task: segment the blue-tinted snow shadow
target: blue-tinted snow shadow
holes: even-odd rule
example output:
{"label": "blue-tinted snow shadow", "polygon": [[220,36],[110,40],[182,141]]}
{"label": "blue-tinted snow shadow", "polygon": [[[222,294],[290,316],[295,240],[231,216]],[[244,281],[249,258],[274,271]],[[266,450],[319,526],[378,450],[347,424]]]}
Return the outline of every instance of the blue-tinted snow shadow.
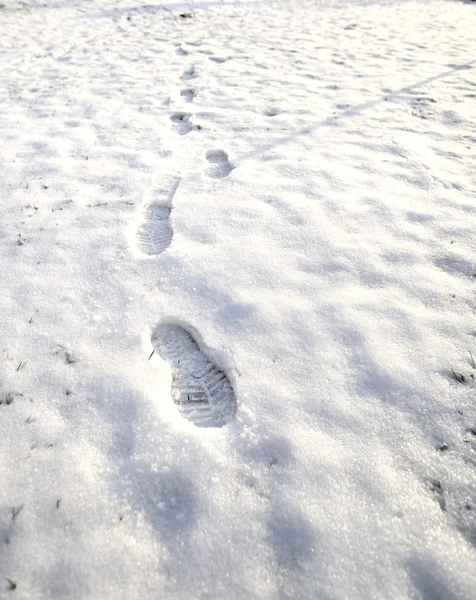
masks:
{"label": "blue-tinted snow shadow", "polygon": [[[166,550],[166,562],[163,567],[174,576],[174,588],[176,592],[189,593],[193,588],[198,569],[211,573],[215,567],[204,562],[197,554],[202,544],[207,545],[207,517],[209,506],[216,500],[200,495],[194,480],[201,476],[200,472],[190,473],[190,459],[181,464],[181,453],[174,461],[167,460],[181,435],[173,427],[161,422],[160,444],[165,451],[163,457],[158,447],[156,460],[140,455],[141,440],[154,438],[157,423],[147,423],[141,414],[144,398],[120,375],[113,374],[99,378],[85,386],[88,401],[111,432],[106,451],[111,470],[106,474],[108,490],[117,498],[121,513],[117,515],[126,522],[141,514],[147,525],[154,531],[158,544]],[[264,540],[263,559],[271,552],[280,578],[285,579],[287,589],[296,591],[302,587],[314,556],[317,543],[315,529],[304,510],[283,497],[282,484],[291,481],[290,471],[294,462],[292,448],[285,436],[269,436],[248,447],[242,446],[240,454],[244,463],[253,463],[268,481],[270,493],[267,497],[267,506],[263,515],[267,534]],[[205,454],[199,437],[188,437],[187,456],[203,456],[208,472],[213,469],[213,460]],[[238,559],[232,547],[214,548],[212,554],[225,553],[233,565]],[[230,441],[233,446],[239,446],[238,440],[231,436]]]}
{"label": "blue-tinted snow shadow", "polygon": [[306,136],[323,127],[331,127],[340,119],[358,115],[382,103],[390,102],[402,95],[407,93],[412,90],[450,76],[460,71],[471,70],[476,63],[476,58],[468,62],[458,65],[448,65],[450,68],[437,75],[425,78],[413,84],[408,85],[380,96],[373,100],[356,105],[350,106],[316,123],[309,125],[302,129],[269,144],[260,146],[257,150],[236,158],[239,163],[263,154],[275,148],[289,143],[294,141],[301,136]]}
{"label": "blue-tinted snow shadow", "polygon": [[296,484],[294,467],[295,459],[290,442],[285,436],[266,434],[263,430],[261,439],[249,444],[242,444],[240,439],[231,441],[238,451],[244,465],[250,468],[252,475],[246,484],[260,496],[260,502],[265,504],[262,518],[265,529],[262,549],[263,559],[271,553],[273,565],[268,577],[274,580],[274,584],[279,591],[279,598],[313,597],[305,590],[314,580],[308,573],[315,573],[319,566],[315,564],[316,550],[319,544],[319,535],[316,525],[312,523],[308,514],[309,506],[300,506],[287,497]]}
{"label": "blue-tinted snow shadow", "polygon": [[[147,438],[149,429],[154,426],[141,418],[139,408],[144,402],[144,398],[130,386],[129,382],[118,375],[108,375],[86,384],[89,400],[103,421],[110,427],[111,439],[107,449],[107,456],[110,467],[108,486],[126,513],[133,515],[141,514],[153,529],[159,543],[166,547],[171,561],[186,562],[188,552],[192,552],[193,545],[187,542],[192,534],[196,519],[198,504],[203,511],[206,500],[197,498],[197,491],[192,478],[177,460],[172,464],[157,455],[157,463],[162,463],[159,469],[146,459],[137,457],[138,436]],[[168,438],[174,437],[174,432],[167,429],[162,422],[161,437],[165,445]]]}
{"label": "blue-tinted snow shadow", "polygon": [[[120,375],[110,375],[92,382],[88,386],[88,399],[112,432],[107,451],[110,470],[106,475],[108,488],[118,503],[118,517],[126,524],[141,515],[148,529],[153,531],[159,546],[165,550],[162,564],[170,593],[177,597],[188,597],[196,587],[197,578],[208,580],[222,562],[214,564],[213,557],[223,556],[235,570],[240,570],[240,559],[232,545],[221,546],[209,541],[215,530],[213,525],[209,529],[209,507],[217,500],[200,494],[193,480],[213,471],[213,460],[205,455],[199,437],[188,436],[186,456],[179,452],[175,461],[167,460],[181,434],[161,421],[160,442],[164,455],[157,448],[157,458],[139,456],[140,439],[154,438],[156,432],[151,431],[157,424],[145,422],[138,408],[145,400]],[[278,478],[271,486],[274,492],[267,497],[268,504],[263,515],[266,536],[261,542],[264,546],[256,555],[265,567],[270,554],[275,558],[276,579],[285,580],[287,589],[295,591],[299,589],[313,555],[316,541],[313,528],[302,510],[283,499],[279,486],[280,474],[294,461],[287,439],[268,436],[267,442],[260,442],[241,454],[243,461],[255,461],[264,473],[278,469]],[[201,466],[206,470],[190,473],[191,460],[186,457],[204,456]],[[237,518],[242,510],[238,504],[231,515],[223,514],[224,520]],[[218,588],[224,584],[224,573],[216,575]],[[254,532],[250,530],[250,539],[256,539]],[[230,439],[233,447],[238,440]]]}
{"label": "blue-tinted snow shadow", "polygon": [[[88,400],[112,432],[107,450],[107,457],[111,468],[106,476],[109,490],[117,499],[121,511],[117,516],[125,521],[140,514],[155,534],[158,544],[165,549],[164,570],[172,576],[168,584],[172,592],[186,598],[195,587],[197,577],[209,576],[217,567],[207,561],[207,557],[224,554],[235,569],[239,569],[239,557],[232,546],[208,548],[211,532],[207,528],[209,508],[217,500],[199,493],[195,480],[213,471],[213,459],[205,454],[199,437],[188,436],[186,456],[204,457],[204,471],[190,472],[190,459],[181,463],[185,456],[179,452],[174,462],[167,460],[181,435],[172,427],[160,421],[160,445],[165,451],[163,456],[157,447],[157,458],[139,456],[141,440],[155,438],[157,423],[145,421],[140,411],[145,399],[120,375],[110,374],[85,385]],[[267,506],[263,515],[266,533],[261,554],[264,566],[270,553],[274,556],[275,568],[277,581],[285,581],[287,593],[281,590],[283,598],[291,598],[312,579],[306,575],[313,559],[317,542],[315,530],[303,509],[283,498],[282,485],[287,482],[292,483],[292,466],[295,461],[291,445],[286,437],[269,435],[255,444],[244,446],[232,435],[229,440],[234,448],[239,448],[243,464],[253,463],[268,481],[271,494],[267,495]],[[202,546],[207,549],[202,558],[199,551]],[[234,519],[237,515],[225,515],[224,519]],[[239,516],[241,508],[238,504],[234,509]],[[223,573],[217,579],[222,583]]]}
{"label": "blue-tinted snow shadow", "polygon": [[456,256],[448,256],[438,256],[433,259],[434,264],[440,269],[451,275],[467,277],[476,277],[476,263],[469,263],[463,258]]}
{"label": "blue-tinted snow shadow", "polygon": [[269,542],[279,566],[290,571],[299,571],[314,555],[316,540],[314,529],[305,515],[296,507],[281,501],[274,506],[270,513],[267,524]]}
{"label": "blue-tinted snow shadow", "polygon": [[[180,275],[182,280],[181,293],[192,300],[197,307],[203,307],[218,331],[231,338],[238,332],[244,331],[251,326],[255,326],[256,320],[259,316],[258,310],[254,304],[241,298],[237,298],[220,286],[215,285],[213,277],[208,277],[199,271],[194,274],[191,270],[185,279]],[[164,256],[163,261],[164,269],[168,274],[172,273],[181,266],[172,257],[168,258]],[[159,290],[164,283],[160,279],[156,285]],[[197,308],[197,314],[201,315],[201,311]]]}
{"label": "blue-tinted snow shadow", "polygon": [[319,540],[315,528],[301,509],[280,499],[271,505],[266,524],[268,546],[274,555],[275,569],[275,583],[278,590],[279,598],[289,600],[299,598],[311,598],[318,597],[324,600],[326,597],[322,590],[318,591],[316,587],[316,577],[319,581],[319,565],[315,562]]}
{"label": "blue-tinted snow shadow", "polygon": [[291,444],[285,436],[277,436],[268,433],[263,435],[257,442],[249,445],[239,444],[237,446],[238,451],[242,457],[245,464],[256,464],[257,466],[274,467],[291,467],[295,462]]}
{"label": "blue-tinted snow shadow", "polygon": [[445,573],[445,568],[439,561],[429,558],[419,557],[415,557],[407,561],[405,567],[405,571],[412,585],[418,592],[418,598],[421,600],[441,600],[455,597],[455,590],[448,586],[448,582],[453,578],[449,572]]}

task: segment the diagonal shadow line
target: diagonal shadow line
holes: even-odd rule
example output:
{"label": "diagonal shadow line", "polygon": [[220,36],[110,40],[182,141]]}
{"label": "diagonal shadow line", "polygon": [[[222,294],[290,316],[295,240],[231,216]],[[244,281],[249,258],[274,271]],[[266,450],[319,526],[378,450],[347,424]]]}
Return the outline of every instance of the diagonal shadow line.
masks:
{"label": "diagonal shadow line", "polygon": [[471,61],[460,65],[452,65],[452,68],[444,72],[434,76],[428,77],[413,84],[401,88],[397,90],[381,96],[373,100],[350,107],[343,110],[338,114],[334,114],[313,125],[302,129],[269,144],[261,147],[254,152],[249,153],[242,157],[238,157],[238,161],[242,163],[258,155],[268,151],[278,146],[286,144],[303,135],[306,135],[322,127],[331,126],[340,118],[359,114],[370,108],[398,97],[411,90],[434,81],[445,78],[459,71],[473,69],[472,65],[476,64],[476,58]]}

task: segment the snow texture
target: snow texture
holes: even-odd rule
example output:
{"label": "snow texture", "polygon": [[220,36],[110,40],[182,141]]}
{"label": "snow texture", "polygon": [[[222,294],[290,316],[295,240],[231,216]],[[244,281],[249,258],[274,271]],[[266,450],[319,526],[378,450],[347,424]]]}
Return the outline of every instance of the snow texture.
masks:
{"label": "snow texture", "polygon": [[[89,600],[174,599],[353,599],[473,600],[476,587],[476,415],[475,388],[476,7],[473,3],[445,0],[246,0],[162,0],[143,4],[128,0],[3,0],[0,9],[0,342],[0,598]],[[206,414],[204,426],[184,403],[188,393]]]}

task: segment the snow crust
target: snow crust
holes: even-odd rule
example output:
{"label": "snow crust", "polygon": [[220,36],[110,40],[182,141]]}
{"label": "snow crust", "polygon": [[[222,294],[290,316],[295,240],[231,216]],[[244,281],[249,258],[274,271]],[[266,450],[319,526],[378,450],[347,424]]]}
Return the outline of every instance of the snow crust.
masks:
{"label": "snow crust", "polygon": [[[0,598],[136,599],[153,598],[273,599],[474,598],[476,586],[476,459],[475,344],[476,42],[475,5],[461,2],[227,1],[135,3],[131,0],[70,2],[4,2],[0,10],[0,267]],[[151,334],[162,321],[184,324],[230,379],[238,403],[235,419],[222,428],[200,428],[183,418],[172,401],[170,369],[152,350]],[[149,206],[166,206],[173,236],[154,253],[141,253],[136,233]]]}

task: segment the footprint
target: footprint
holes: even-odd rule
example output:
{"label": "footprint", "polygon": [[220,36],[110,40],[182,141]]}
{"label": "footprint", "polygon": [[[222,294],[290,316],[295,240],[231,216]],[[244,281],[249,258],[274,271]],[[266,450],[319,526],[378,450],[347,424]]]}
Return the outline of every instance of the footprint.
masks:
{"label": "footprint", "polygon": [[169,219],[171,211],[171,203],[176,190],[180,182],[178,177],[174,182],[170,191],[164,195],[167,197],[161,201],[156,201],[146,206],[143,212],[144,218],[135,235],[135,238],[138,249],[144,254],[151,255],[156,255],[161,253],[170,245],[173,235],[173,230]]}
{"label": "footprint", "polygon": [[236,401],[233,389],[228,378],[200,348],[191,333],[178,325],[172,324],[161,324],[154,331],[151,340],[154,348],[162,359],[169,365],[172,371],[172,397],[181,415],[199,427],[220,427],[228,423],[235,413],[236,409]]}
{"label": "footprint", "polygon": [[195,65],[192,64],[185,69],[182,75],[182,79],[187,80],[189,80],[198,77],[195,70]]}
{"label": "footprint", "polygon": [[214,62],[217,63],[221,64],[229,60],[229,57],[221,56],[208,56],[209,60]]}
{"label": "footprint", "polygon": [[193,102],[194,99],[197,94],[196,90],[192,88],[186,88],[181,90],[180,95],[184,98],[186,102]]}
{"label": "footprint", "polygon": [[192,114],[184,112],[173,112],[170,117],[171,121],[177,125],[177,130],[180,135],[185,135],[189,133],[194,128],[192,123],[190,121]]}
{"label": "footprint", "polygon": [[218,150],[211,150],[206,153],[206,158],[209,163],[209,167],[206,169],[206,173],[211,177],[218,178],[223,178],[228,176],[235,167],[231,164],[228,158],[228,154],[222,150],[216,149]]}

